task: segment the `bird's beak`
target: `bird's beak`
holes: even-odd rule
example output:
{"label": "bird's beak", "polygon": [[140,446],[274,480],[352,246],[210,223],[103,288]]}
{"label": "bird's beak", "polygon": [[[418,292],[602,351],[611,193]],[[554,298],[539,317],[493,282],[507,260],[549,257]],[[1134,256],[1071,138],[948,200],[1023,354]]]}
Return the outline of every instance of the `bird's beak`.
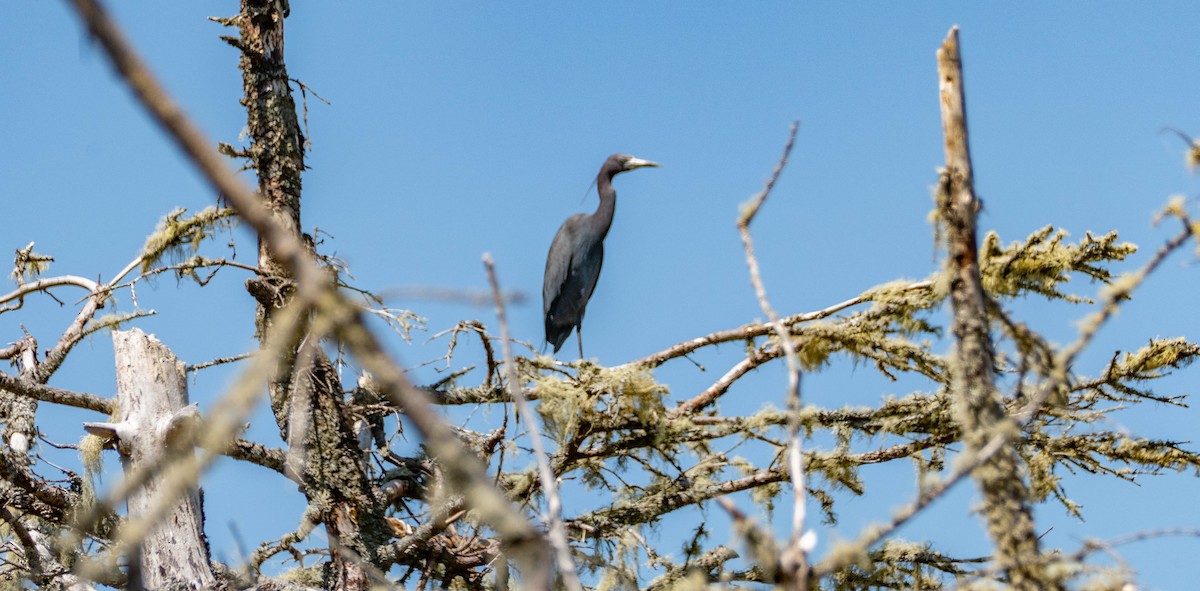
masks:
{"label": "bird's beak", "polygon": [[660,167],[660,164],[655,162],[634,157],[627,161],[625,164],[626,169],[631,170],[643,167]]}

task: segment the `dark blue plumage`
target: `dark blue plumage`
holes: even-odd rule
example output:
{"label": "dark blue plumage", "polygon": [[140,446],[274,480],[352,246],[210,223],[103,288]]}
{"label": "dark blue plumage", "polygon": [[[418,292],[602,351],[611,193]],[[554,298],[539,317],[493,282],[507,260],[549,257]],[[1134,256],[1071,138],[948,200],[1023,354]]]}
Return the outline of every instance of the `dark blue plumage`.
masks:
{"label": "dark blue plumage", "polygon": [[576,329],[582,359],[581,325],[588,302],[595,288],[603,262],[603,242],[611,225],[615,208],[616,194],[611,182],[615,175],[638,168],[659,165],[627,154],[614,154],[608,158],[602,166],[596,180],[600,203],[594,214],[575,214],[564,222],[553,239],[547,258],[543,289],[543,297],[546,341],[557,353],[572,330]]}

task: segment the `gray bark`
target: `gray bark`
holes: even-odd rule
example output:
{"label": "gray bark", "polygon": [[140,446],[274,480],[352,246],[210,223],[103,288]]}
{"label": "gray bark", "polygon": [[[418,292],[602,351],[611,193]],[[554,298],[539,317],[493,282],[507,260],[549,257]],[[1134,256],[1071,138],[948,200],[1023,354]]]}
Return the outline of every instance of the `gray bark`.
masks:
{"label": "gray bark", "polygon": [[[197,417],[195,407],[189,407],[184,365],[162,342],[138,329],[113,332],[116,366],[118,406],[121,420],[115,427],[122,459],[127,469],[148,462],[161,462],[165,454],[192,454],[191,438],[185,435]],[[153,528],[143,542],[141,555],[142,581],[147,589],[164,588],[169,581],[183,582],[193,587],[209,587],[216,581],[210,566],[207,542],[204,536],[202,510],[198,490],[193,490],[184,495],[164,519]],[[131,495],[128,502],[129,515],[139,515],[150,505],[161,480],[151,479],[147,486]]]}

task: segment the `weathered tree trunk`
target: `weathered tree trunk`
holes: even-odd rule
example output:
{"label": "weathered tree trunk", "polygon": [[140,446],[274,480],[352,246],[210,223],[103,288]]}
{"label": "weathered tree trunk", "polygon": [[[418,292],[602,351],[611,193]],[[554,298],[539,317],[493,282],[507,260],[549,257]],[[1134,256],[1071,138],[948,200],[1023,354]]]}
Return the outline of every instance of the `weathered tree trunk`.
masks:
{"label": "weathered tree trunk", "polygon": [[[161,462],[165,453],[175,458],[194,453],[191,434],[197,415],[194,407],[189,406],[184,364],[162,343],[138,329],[113,332],[116,366],[117,395],[120,421],[113,426],[122,460],[128,469],[147,463]],[[209,552],[203,529],[202,508],[198,491],[193,490],[183,496],[174,508],[150,532],[142,544],[141,569],[142,583],[146,589],[162,589],[170,582],[184,583],[194,588],[210,587],[215,580],[209,561]],[[159,480],[151,479],[146,485],[129,496],[128,505],[129,515],[141,515],[149,506],[159,487]]]}
{"label": "weathered tree trunk", "polygon": [[[272,409],[284,440],[288,443],[289,475],[298,481],[309,502],[316,508],[330,537],[332,562],[328,586],[334,589],[367,589],[370,585],[369,570],[378,565],[377,550],[389,537],[382,504],[362,468],[361,455],[336,371],[318,344],[322,335],[310,333],[304,354],[290,350],[269,386]],[[289,11],[286,0],[242,0],[240,13],[235,20],[241,35],[235,44],[240,50],[249,133],[252,143],[248,152],[259,178],[259,192],[276,219],[299,236],[304,145],[284,60],[284,20]],[[264,241],[259,242],[259,266],[263,275],[246,286],[258,302],[257,321],[258,334],[265,338],[274,312],[290,303],[295,290],[294,280]]]}
{"label": "weathered tree trunk", "polygon": [[[24,396],[16,396],[9,392],[0,389],[0,421],[4,425],[3,439],[10,449],[22,455],[29,453],[36,433],[35,418],[38,404],[37,400]],[[38,342],[31,336],[27,334],[19,341],[12,344],[1,358],[12,358],[20,369],[20,376],[24,379],[28,379],[35,373],[37,366],[36,351]]]}
{"label": "weathered tree trunk", "polygon": [[955,415],[962,428],[966,454],[970,457],[980,452],[995,437],[1005,437],[1004,444],[974,471],[973,475],[983,495],[983,511],[989,533],[996,545],[996,562],[1008,575],[1014,589],[1033,591],[1061,588],[1061,583],[1049,579],[1040,552],[1029,503],[1030,495],[1022,474],[1020,458],[1011,441],[1016,432],[1015,426],[1006,414],[994,381],[994,355],[986,306],[988,297],[983,288],[978,262],[976,220],[981,205],[974,192],[966,120],[965,99],[957,30],[955,26],[937,53],[940,96],[945,145],[946,165],[938,195],[938,213],[946,229],[947,271],[950,276],[950,299],[953,311],[952,331],[954,338],[951,389],[954,397]]}

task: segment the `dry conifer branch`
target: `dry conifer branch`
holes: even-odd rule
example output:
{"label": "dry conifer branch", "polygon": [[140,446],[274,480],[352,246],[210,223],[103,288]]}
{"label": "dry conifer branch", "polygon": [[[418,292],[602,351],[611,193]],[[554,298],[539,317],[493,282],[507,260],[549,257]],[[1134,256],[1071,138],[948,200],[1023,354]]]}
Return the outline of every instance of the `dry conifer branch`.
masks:
{"label": "dry conifer branch", "polygon": [[245,439],[239,438],[234,440],[224,447],[215,449],[209,449],[209,451],[226,455],[233,459],[254,464],[284,475],[284,468],[285,456],[283,451],[277,448],[269,448],[260,443],[249,441]]}
{"label": "dry conifer branch", "polygon": [[293,545],[301,542],[309,536],[319,523],[319,516],[315,507],[310,505],[305,510],[301,518],[300,523],[295,530],[286,534],[276,541],[262,543],[247,560],[247,566],[255,572],[260,571],[262,563],[281,552],[291,552],[299,561],[299,554]]}
{"label": "dry conifer branch", "polygon": [[[994,434],[1015,432],[1000,403],[993,376],[994,356],[986,305],[988,297],[983,288],[978,261],[976,218],[981,206],[974,192],[968,136],[964,86],[957,27],[953,27],[937,53],[939,88],[946,163],[937,197],[938,216],[946,228],[947,262],[946,273],[950,274],[950,299],[953,312],[951,331],[954,336],[951,387],[955,402],[955,416],[961,427],[968,457],[979,453]],[[1062,588],[1059,580],[1049,574],[1043,566],[1029,502],[1029,490],[1021,474],[1019,454],[1006,441],[974,474],[984,498],[984,515],[997,549],[996,560],[1017,590],[1036,591]]]}
{"label": "dry conifer branch", "polygon": [[[29,364],[21,376],[38,384],[45,384],[65,359],[72,347],[96,329],[88,325],[117,283],[135,268],[141,259],[138,257],[119,272],[108,283],[102,284],[97,281],[78,276],[71,275],[40,279],[22,284],[15,290],[0,297],[0,304],[17,300],[16,305],[1,305],[0,313],[18,309],[22,306],[25,295],[36,292],[46,292],[53,287],[72,285],[86,289],[89,293],[85,298],[87,302],[77,315],[71,325],[64,331],[55,347],[47,352],[45,359],[39,364]],[[51,395],[51,391],[43,390],[43,394]],[[76,404],[82,400],[75,399]]]}
{"label": "dry conifer branch", "polygon": [[[915,500],[894,512],[893,518],[886,524],[869,526],[853,545],[859,551],[864,551],[890,535],[926,507],[942,496],[984,462],[990,459],[1006,442],[1006,436],[1002,434],[994,437],[973,456],[962,458],[951,474],[933,486],[921,492]],[[849,566],[854,559],[853,553],[843,552],[829,557],[813,568],[815,578],[821,578]]]}
{"label": "dry conifer branch", "polygon": [[[224,268],[233,268],[249,272],[261,276],[262,274],[258,268],[223,258],[211,259],[198,255],[196,255],[183,262],[156,267],[145,270],[133,279],[116,287],[120,288],[127,287],[133,288],[138,282],[147,280],[157,275],[170,272],[174,272],[178,278],[191,277],[201,286],[206,286],[219,271]],[[201,277],[196,271],[209,268],[213,269],[205,277]]]}
{"label": "dry conifer branch", "polygon": [[500,326],[502,347],[509,389],[518,413],[524,419],[529,432],[538,468],[539,479],[547,502],[544,518],[549,528],[549,540],[555,551],[558,567],[562,574],[564,583],[569,591],[583,591],[562,520],[562,506],[555,475],[547,457],[537,419],[529,407],[515,366],[503,297],[490,254],[484,253],[483,259],[495,302],[497,318]]}
{"label": "dry conifer branch", "polygon": [[1155,271],[1170,254],[1185,244],[1193,236],[1194,226],[1186,215],[1180,214],[1179,217],[1183,225],[1183,230],[1158,249],[1153,257],[1133,275],[1120,279],[1106,290],[1101,308],[1083,323],[1079,338],[1064,350],[1059,365],[1065,369],[1073,365],[1076,358],[1090,343],[1099,330],[1116,312],[1123,301],[1127,301],[1131,293],[1144,282],[1149,275]]}
{"label": "dry conifer branch", "polygon": [[41,383],[46,383],[62,364],[73,347],[92,331],[88,330],[88,324],[106,300],[115,286],[142,261],[139,255],[105,284],[96,286],[88,297],[87,301],[72,323],[60,337],[54,348],[47,352],[43,361],[31,375],[31,379]]}
{"label": "dry conifer branch", "polygon": [[[895,511],[893,518],[888,523],[867,528],[853,546],[862,550],[872,547],[888,536],[990,459],[1006,444],[1009,436],[1004,431],[993,434],[975,455],[960,458],[952,472],[933,486],[921,492],[914,501]],[[1123,289],[1110,289],[1101,305],[1101,309],[1085,322],[1078,340],[1064,349],[1057,357],[1055,368],[1067,368],[1066,362],[1083,350],[1102,322],[1111,316],[1122,301],[1128,301],[1128,295],[1173,251],[1183,246],[1191,235],[1191,223],[1183,217],[1184,229],[1158,250],[1152,259],[1132,275]],[[1052,373],[1015,418],[1022,428],[1034,419],[1050,395],[1064,385],[1067,374],[1066,370]],[[848,566],[849,552],[832,556],[813,568],[815,576],[821,578]],[[1085,544],[1072,559],[1082,560],[1083,554],[1094,549]]]}
{"label": "dry conifer branch", "polygon": [[23,354],[25,350],[29,349],[29,345],[25,341],[32,338],[26,331],[26,337],[16,342],[10,343],[10,345],[0,350],[0,360],[14,360]]}
{"label": "dry conifer branch", "polygon": [[[60,285],[76,285],[88,290],[85,304],[61,336],[55,346],[47,352],[40,364],[36,357],[36,342],[28,332],[13,351],[14,356],[19,353],[19,377],[14,378],[4,375],[3,379],[17,387],[13,390],[0,392],[0,405],[6,408],[4,436],[5,442],[14,449],[23,453],[29,451],[36,429],[34,424],[39,396],[50,396],[71,404],[97,407],[103,404],[94,398],[74,396],[66,391],[44,387],[74,346],[89,334],[105,326],[112,326],[135,316],[129,316],[93,323],[92,319],[108,297],[113,285],[129,272],[131,267],[127,267],[109,283],[102,285],[97,282],[77,276],[68,276],[38,280],[25,284],[6,296],[4,301],[18,300],[17,306],[0,306],[0,313],[21,307],[25,295],[39,290],[50,295],[50,288]],[[17,270],[13,275],[19,279],[24,279],[23,264],[28,270],[29,261],[36,259],[43,262],[51,259],[32,254],[32,244],[18,252]]]}
{"label": "dry conifer branch", "polygon": [[[1017,420],[1026,425],[1035,419],[1051,395],[1068,385],[1070,375],[1070,371],[1077,357],[1090,343],[1101,327],[1115,314],[1122,304],[1170,254],[1185,244],[1193,235],[1193,225],[1185,215],[1180,215],[1184,230],[1167,241],[1148,262],[1131,275],[1122,279],[1107,289],[1099,310],[1092,314],[1082,322],[1079,337],[1055,356],[1053,370],[1048,379],[1038,390],[1017,416]],[[1109,372],[1113,369],[1111,362]]]}
{"label": "dry conifer branch", "polygon": [[[715,332],[680,343],[654,354],[625,364],[619,367],[638,366],[654,368],[670,360],[685,356],[701,348],[728,342],[740,341],[768,335],[774,331],[771,323],[754,323],[731,329]],[[844,310],[872,300],[872,292],[867,292],[820,310],[783,317],[780,321],[789,328],[801,323],[824,319]],[[902,288],[903,291],[925,291],[931,289],[934,284],[930,279],[910,283]]]}

